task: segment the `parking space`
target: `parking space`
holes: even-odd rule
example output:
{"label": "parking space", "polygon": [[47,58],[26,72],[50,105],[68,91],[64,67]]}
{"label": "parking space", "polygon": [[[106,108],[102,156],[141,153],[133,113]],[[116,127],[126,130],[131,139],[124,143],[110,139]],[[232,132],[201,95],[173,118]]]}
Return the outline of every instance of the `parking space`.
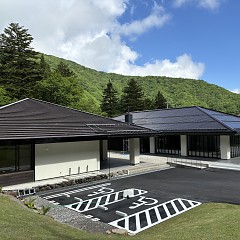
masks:
{"label": "parking space", "polygon": [[74,211],[85,214],[86,218],[90,218],[94,221],[101,221],[109,224],[115,227],[123,228],[133,233],[137,233],[168,219],[198,206],[203,202],[223,202],[240,204],[240,172],[220,170],[209,170],[179,169],[177,168],[160,171],[104,182],[100,184],[93,184],[82,187],[81,186],[62,190],[55,191],[50,194],[46,192],[40,196],[56,205],[62,205]]}

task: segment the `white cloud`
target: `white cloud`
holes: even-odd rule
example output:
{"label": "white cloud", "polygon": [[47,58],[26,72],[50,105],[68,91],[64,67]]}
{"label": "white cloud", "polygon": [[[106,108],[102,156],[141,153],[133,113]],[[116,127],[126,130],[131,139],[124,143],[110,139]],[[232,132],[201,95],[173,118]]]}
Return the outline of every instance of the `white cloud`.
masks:
{"label": "white cloud", "polygon": [[240,89],[235,89],[233,90],[229,90],[234,93],[240,94]]}
{"label": "white cloud", "polygon": [[124,73],[128,75],[135,75],[144,76],[151,75],[156,76],[161,75],[159,76],[179,77],[186,78],[199,79],[202,75],[204,71],[204,64],[202,63],[197,63],[193,62],[190,56],[186,54],[183,55],[178,57],[177,58],[175,62],[171,62],[171,61],[167,59],[161,60],[157,60],[153,63],[147,63],[143,66],[137,66],[132,64],[128,64],[122,65],[117,69],[115,69],[115,72],[120,73]]}
{"label": "white cloud", "polygon": [[164,60],[155,59],[153,63],[147,63],[143,66],[138,66],[136,62],[141,53],[135,51],[122,40],[122,36],[137,37],[152,28],[160,28],[169,21],[170,16],[161,6],[154,4],[151,13],[146,17],[132,22],[120,24],[118,18],[122,16],[130,5],[128,0],[103,0],[99,1],[93,0],[50,0],[33,1],[25,0],[0,0],[0,33],[11,22],[17,22],[29,29],[29,33],[35,38],[33,46],[36,50],[46,53],[73,60],[87,67],[102,71],[133,75],[161,75],[177,77],[200,78],[204,70],[204,65],[200,63],[196,63],[187,55],[183,55],[177,58],[175,62],[166,59]]}
{"label": "white cloud", "polygon": [[217,9],[223,1],[224,0],[174,0],[174,5],[177,7],[181,7],[183,5],[190,3],[194,3],[198,5],[200,7],[206,8],[212,10]]}
{"label": "white cloud", "polygon": [[170,15],[165,13],[165,9],[163,7],[156,4],[155,4],[150,15],[145,18],[140,20],[136,20],[130,23],[123,24],[120,28],[119,31],[119,33],[126,35],[139,35],[145,32],[151,28],[154,27],[161,27],[170,19]]}

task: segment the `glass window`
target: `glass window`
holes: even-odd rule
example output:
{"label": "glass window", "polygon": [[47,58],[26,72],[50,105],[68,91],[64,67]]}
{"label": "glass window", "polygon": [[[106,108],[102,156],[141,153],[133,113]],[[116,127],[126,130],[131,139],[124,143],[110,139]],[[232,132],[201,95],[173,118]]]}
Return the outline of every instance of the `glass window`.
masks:
{"label": "glass window", "polygon": [[29,143],[25,145],[8,145],[0,146],[0,173],[6,173],[20,171],[31,170],[32,168],[32,147]]}
{"label": "glass window", "polygon": [[14,172],[16,169],[16,162],[15,164],[16,155],[15,146],[0,146],[0,171],[1,173],[10,172]]}
{"label": "glass window", "polygon": [[220,158],[220,137],[218,136],[203,136],[198,135],[200,136],[188,136],[188,155],[191,156],[209,157]]}
{"label": "glass window", "polygon": [[180,142],[180,135],[165,135],[154,138],[156,139],[156,153],[164,154],[179,155],[181,151]]}
{"label": "glass window", "polygon": [[31,169],[31,145],[19,145],[18,148],[19,151],[18,152],[19,166],[18,164],[19,168],[18,170],[20,171],[29,170]]}
{"label": "glass window", "polygon": [[239,157],[240,155],[240,135],[234,135],[236,136],[231,136],[230,139],[231,152],[231,156],[232,158],[237,157]]}

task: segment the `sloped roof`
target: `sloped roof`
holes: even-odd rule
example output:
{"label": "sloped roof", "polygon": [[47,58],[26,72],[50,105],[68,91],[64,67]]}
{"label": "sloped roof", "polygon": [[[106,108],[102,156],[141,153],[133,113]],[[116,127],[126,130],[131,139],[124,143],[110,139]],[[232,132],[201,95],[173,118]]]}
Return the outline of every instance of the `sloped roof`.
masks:
{"label": "sloped roof", "polygon": [[151,131],[138,126],[130,125],[115,120],[76,110],[42,101],[34,99],[26,99],[4,106],[0,108],[0,140],[36,139],[71,138],[81,137],[82,138],[93,138],[98,139],[99,137],[118,136],[131,136],[151,133]]}
{"label": "sloped roof", "polygon": [[[236,133],[240,133],[240,117],[223,113],[200,107],[192,106],[194,107],[187,107],[171,109],[155,110],[150,111],[134,112],[130,112],[133,116],[133,123],[136,125],[148,128],[149,129],[164,133],[223,133],[227,134]],[[124,115],[114,118],[115,120],[124,121],[125,119]]]}

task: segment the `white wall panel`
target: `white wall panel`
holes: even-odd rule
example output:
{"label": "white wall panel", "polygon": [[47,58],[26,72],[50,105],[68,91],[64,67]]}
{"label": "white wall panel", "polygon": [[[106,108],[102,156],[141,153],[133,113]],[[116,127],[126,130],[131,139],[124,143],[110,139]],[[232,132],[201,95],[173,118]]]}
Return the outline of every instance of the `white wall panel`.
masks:
{"label": "white wall panel", "polygon": [[85,142],[71,142],[59,143],[37,144],[35,146],[35,180],[38,180],[51,178],[69,175],[69,173],[74,174],[82,173],[89,171],[100,170],[100,162],[99,141],[89,141]]}

